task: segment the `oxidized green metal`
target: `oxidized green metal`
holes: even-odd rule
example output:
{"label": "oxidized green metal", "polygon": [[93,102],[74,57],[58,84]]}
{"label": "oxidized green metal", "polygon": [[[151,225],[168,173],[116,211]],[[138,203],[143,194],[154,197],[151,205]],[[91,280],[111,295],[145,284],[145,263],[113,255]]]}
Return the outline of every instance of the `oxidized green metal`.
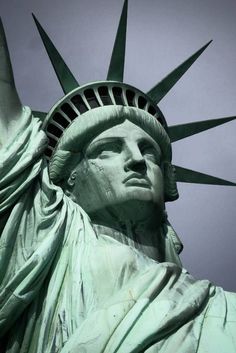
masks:
{"label": "oxidized green metal", "polygon": [[210,41],[206,44],[175,69],[156,85],[149,91],[147,93],[153,100],[157,105],[163,98],[178,81],[205,50],[209,45],[212,41]]}
{"label": "oxidized green metal", "polygon": [[[123,79],[125,55],[125,48],[127,25],[127,13],[128,1],[125,0],[120,20],[115,41],[108,73],[107,81],[96,82],[85,85],[81,88],[70,71],[46,33],[35,17],[34,19],[46,49],[62,87],[66,96],[56,103],[47,116],[44,125],[49,141],[46,155],[49,160],[63,132],[71,123],[75,119],[88,110],[110,104],[115,105],[134,106],[149,112],[158,119],[167,131],[172,142],[209,129],[235,119],[235,117],[208,120],[204,122],[202,121],[167,127],[165,119],[159,108],[156,106],[160,101],[178,81],[210,44],[213,41],[210,41],[191,56],[169,74],[150,90],[146,94],[129,85],[123,83]],[[197,178],[204,173],[188,170],[182,167],[177,167],[176,181],[207,184],[224,185],[233,185],[235,184],[212,176],[208,178]],[[39,112],[37,116],[44,117],[47,113]]]}
{"label": "oxidized green metal", "polygon": [[34,15],[33,16],[33,17],[41,37],[46,49],[57,76],[58,79],[65,94],[69,93],[72,90],[78,87],[79,85],[78,83],[60,55],[50,39]]}
{"label": "oxidized green metal", "polygon": [[2,24],[0,28],[0,167],[0,209],[1,221],[0,256],[0,334],[3,350],[8,353],[62,353],[83,352],[94,353],[169,352],[186,353],[195,352],[234,353],[236,349],[236,294],[227,292],[206,280],[196,280],[183,269],[179,257],[183,245],[166,217],[165,202],[175,200],[178,196],[176,181],[223,185],[236,185],[230,182],[171,164],[171,142],[200,132],[234,119],[234,117],[191,123],[168,128],[164,117],[156,104],[171,88],[204,50],[209,43],[198,51],[146,94],[134,87],[123,82],[128,0],[125,0],[112,55],[107,81],[93,82],[80,87],[49,38],[36,19],[36,23],[65,95],[48,113],[35,112],[40,119],[33,116],[30,109],[21,105],[15,87],[8,51]]}
{"label": "oxidized green metal", "polygon": [[212,128],[236,119],[235,115],[230,117],[215,119],[193,122],[185,124],[170,126],[168,132],[172,143],[190,136],[194,135]]}
{"label": "oxidized green metal", "polygon": [[125,56],[126,37],[127,25],[127,20],[128,2],[129,1],[125,0],[121,16],[115,41],[111,59],[108,72],[107,79],[107,80],[124,82],[123,81],[124,70]]}

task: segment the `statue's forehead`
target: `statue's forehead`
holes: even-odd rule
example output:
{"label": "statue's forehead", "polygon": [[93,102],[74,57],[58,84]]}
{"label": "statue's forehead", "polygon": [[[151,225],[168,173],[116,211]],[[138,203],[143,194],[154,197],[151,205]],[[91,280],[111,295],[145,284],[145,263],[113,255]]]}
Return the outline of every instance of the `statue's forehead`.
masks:
{"label": "statue's forehead", "polygon": [[144,138],[151,140],[150,139],[154,141],[150,135],[139,126],[135,124],[127,119],[126,120],[105,130],[93,138],[93,139],[90,143],[98,141],[106,138],[110,138],[135,139],[133,140]]}

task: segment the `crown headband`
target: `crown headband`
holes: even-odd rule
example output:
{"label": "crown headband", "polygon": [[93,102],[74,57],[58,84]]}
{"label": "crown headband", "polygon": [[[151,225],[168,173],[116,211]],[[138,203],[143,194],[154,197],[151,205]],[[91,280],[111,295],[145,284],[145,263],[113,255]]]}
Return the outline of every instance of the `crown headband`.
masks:
{"label": "crown headband", "polygon": [[72,122],[86,112],[95,108],[111,105],[118,105],[138,108],[147,112],[153,116],[163,127],[167,132],[167,125],[164,117],[160,110],[148,96],[136,88],[126,84],[113,81],[99,81],[101,82],[91,83],[75,89],[64,97],[52,108],[44,122],[43,127],[48,137],[48,146],[45,152],[47,158],[49,161],[59,141],[65,130],[69,127]]}

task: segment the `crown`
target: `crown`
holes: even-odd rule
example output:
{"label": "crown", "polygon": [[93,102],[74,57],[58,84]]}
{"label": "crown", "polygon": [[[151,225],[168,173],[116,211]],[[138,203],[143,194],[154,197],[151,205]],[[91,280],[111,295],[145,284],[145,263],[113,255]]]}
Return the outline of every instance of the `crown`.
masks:
{"label": "crown", "polygon": [[[41,117],[43,121],[43,127],[48,137],[48,146],[45,154],[49,162],[61,138],[66,130],[75,119],[79,119],[81,115],[90,110],[109,105],[118,105],[132,107],[146,111],[162,126],[169,136],[171,143],[228,122],[235,119],[235,116],[209,120],[199,121],[168,127],[165,119],[161,111],[157,105],[161,100],[171,89],[205,50],[211,42],[210,41],[202,47],[176,68],[146,93],[130,85],[123,82],[126,40],[128,0],[125,0],[119,23],[110,63],[106,81],[93,82],[80,86],[47,34],[35,16],[33,15],[35,22],[58,79],[65,94],[66,95],[54,105],[48,114],[41,112],[34,112],[36,116]],[[178,166],[174,166],[176,173],[176,181],[203,184],[228,185],[235,186],[236,183]]]}
{"label": "crown", "polygon": [[163,127],[167,132],[168,128],[165,119],[160,110],[148,96],[136,88],[126,84],[115,81],[100,81],[98,82],[90,83],[75,89],[64,97],[52,108],[44,122],[44,128],[49,140],[47,148],[45,152],[47,158],[49,161],[59,141],[65,130],[69,127],[73,120],[78,118],[87,111],[100,107],[111,105],[134,107],[146,111],[154,117]]}

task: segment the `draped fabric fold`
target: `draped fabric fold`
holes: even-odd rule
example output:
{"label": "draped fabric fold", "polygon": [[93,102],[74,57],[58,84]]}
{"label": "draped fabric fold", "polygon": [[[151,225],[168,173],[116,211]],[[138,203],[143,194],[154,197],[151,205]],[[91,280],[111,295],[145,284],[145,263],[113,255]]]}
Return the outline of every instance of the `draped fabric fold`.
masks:
{"label": "draped fabric fold", "polygon": [[[213,353],[232,353],[236,351],[236,301],[235,294],[226,292],[207,281],[196,280],[178,265],[170,262],[159,263],[149,258],[133,247],[121,243],[104,232],[97,232],[86,213],[49,180],[48,169],[43,157],[46,141],[40,121],[32,117],[29,110],[25,109],[21,127],[17,135],[1,153],[0,188],[2,223],[2,232],[0,242],[0,336],[6,343],[5,353],[72,353],[76,352],[99,353],[118,353],[144,352],[177,353],[205,352],[207,347]],[[177,250],[169,237],[168,243],[173,252]]]}

